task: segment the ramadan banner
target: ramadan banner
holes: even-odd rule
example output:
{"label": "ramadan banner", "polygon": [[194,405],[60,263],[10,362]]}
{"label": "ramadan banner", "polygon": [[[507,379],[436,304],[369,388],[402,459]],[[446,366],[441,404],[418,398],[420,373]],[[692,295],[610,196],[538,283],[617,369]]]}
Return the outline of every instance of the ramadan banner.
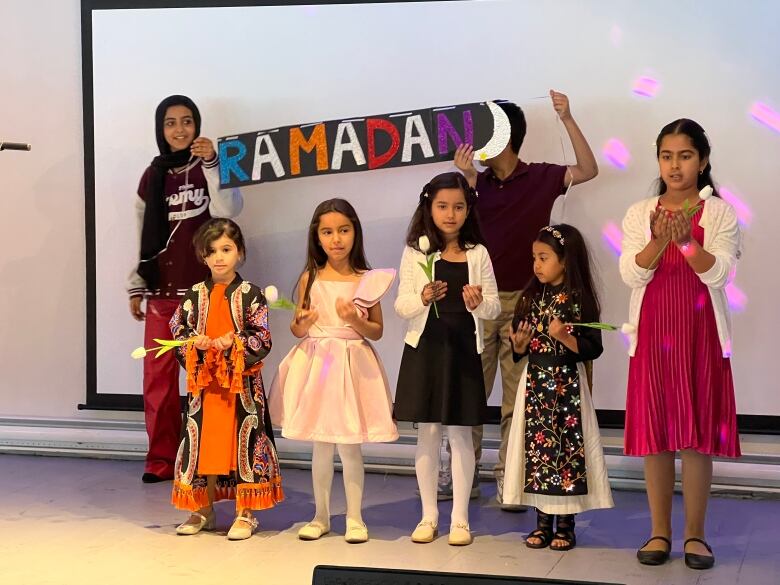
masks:
{"label": "ramadan banner", "polygon": [[218,138],[221,187],[234,187],[301,177],[415,165],[451,160],[457,147],[462,144],[474,145],[474,159],[483,160],[497,156],[509,143],[510,129],[509,122],[503,110],[493,102],[475,103],[288,126]]}

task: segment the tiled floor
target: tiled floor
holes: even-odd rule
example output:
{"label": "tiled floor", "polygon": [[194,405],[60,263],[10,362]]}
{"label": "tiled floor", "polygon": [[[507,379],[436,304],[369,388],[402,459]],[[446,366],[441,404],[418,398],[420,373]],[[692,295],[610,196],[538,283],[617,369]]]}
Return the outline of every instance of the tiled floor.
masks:
{"label": "tiled floor", "polygon": [[[459,548],[447,546],[446,533],[431,545],[413,545],[407,537],[420,517],[413,476],[367,474],[363,517],[370,528],[371,542],[350,546],[343,541],[344,519],[343,488],[337,473],[334,484],[332,533],[317,542],[299,542],[295,531],[314,514],[308,470],[285,470],[284,481],[287,500],[275,509],[258,514],[262,529],[248,541],[230,542],[223,536],[232,519],[233,510],[229,502],[218,504],[219,533],[203,533],[193,537],[176,537],[173,527],[186,516],[168,506],[170,483],[146,485],[139,482],[143,464],[135,462],[0,455],[0,584],[44,584],[65,585],[241,583],[310,584],[313,566],[320,564],[426,569],[641,584],[712,584],[777,585],[780,581],[780,501],[716,498],[711,501],[708,536],[718,558],[715,569],[699,573],[686,568],[681,560],[681,538],[675,538],[673,561],[662,567],[642,567],[635,561],[635,549],[646,537],[649,522],[643,493],[615,492],[616,509],[583,514],[578,517],[578,548],[566,553],[529,550],[522,543],[522,536],[533,527],[533,515],[502,512],[493,501],[495,486],[490,482],[482,482],[483,498],[472,502],[470,520],[476,539],[473,545]],[[681,499],[675,498],[675,530],[682,530]],[[442,525],[446,525],[450,504],[441,504]]]}

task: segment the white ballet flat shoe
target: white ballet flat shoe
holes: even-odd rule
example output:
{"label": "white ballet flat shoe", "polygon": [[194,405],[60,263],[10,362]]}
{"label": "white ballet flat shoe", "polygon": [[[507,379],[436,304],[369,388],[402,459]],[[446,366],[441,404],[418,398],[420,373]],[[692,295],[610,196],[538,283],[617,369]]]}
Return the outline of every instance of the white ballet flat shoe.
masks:
{"label": "white ballet flat shoe", "polygon": [[228,540],[242,540],[250,538],[258,525],[258,521],[252,516],[247,516],[241,515],[236,517],[227,535]]}
{"label": "white ballet flat shoe", "polygon": [[[177,535],[193,535],[198,533],[202,530],[207,531],[214,531],[216,528],[216,516],[213,510],[207,516],[199,512],[193,512],[190,518],[188,521],[177,526],[176,531]],[[194,516],[198,519],[197,523],[189,522]]]}
{"label": "white ballet flat shoe", "polygon": [[451,525],[449,534],[448,543],[449,545],[458,546],[462,546],[469,545],[473,542],[473,538],[470,532],[469,525],[467,524],[460,523]]}
{"label": "white ballet flat shoe", "polygon": [[330,527],[315,521],[312,521],[301,528],[298,533],[298,538],[302,540],[308,540],[306,541],[316,540],[330,532]]}
{"label": "white ballet flat shoe", "polygon": [[368,533],[366,525],[362,522],[350,519],[346,520],[345,542],[352,544],[364,543],[368,541],[369,539]]}
{"label": "white ballet flat shoe", "polygon": [[419,543],[431,543],[438,535],[438,527],[436,523],[428,520],[423,520],[416,527],[411,536],[412,542]]}

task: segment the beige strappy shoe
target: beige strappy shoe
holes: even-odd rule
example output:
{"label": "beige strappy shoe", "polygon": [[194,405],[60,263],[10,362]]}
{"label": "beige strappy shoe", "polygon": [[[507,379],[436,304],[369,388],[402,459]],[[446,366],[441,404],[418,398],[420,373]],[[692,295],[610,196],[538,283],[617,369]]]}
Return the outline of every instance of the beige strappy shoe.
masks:
{"label": "beige strappy shoe", "polygon": [[250,538],[258,525],[258,521],[252,516],[239,515],[235,519],[227,535],[228,540],[242,540]]}
{"label": "beige strappy shoe", "polygon": [[176,531],[177,535],[193,535],[198,533],[202,530],[207,531],[214,531],[216,528],[216,516],[213,508],[207,516],[199,512],[193,512],[187,521],[177,526]]}

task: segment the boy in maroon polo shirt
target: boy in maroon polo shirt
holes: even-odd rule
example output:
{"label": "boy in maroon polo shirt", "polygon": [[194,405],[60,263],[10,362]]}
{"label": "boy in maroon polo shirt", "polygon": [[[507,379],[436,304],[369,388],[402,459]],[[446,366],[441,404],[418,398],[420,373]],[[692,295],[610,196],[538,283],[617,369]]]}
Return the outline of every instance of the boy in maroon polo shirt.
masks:
{"label": "boy in maroon polo shirt", "polygon": [[[526,122],[522,109],[510,102],[498,102],[509,119],[511,127],[510,142],[499,155],[482,163],[488,169],[478,174],[473,164],[473,148],[463,144],[456,152],[455,163],[479,194],[477,208],[497,280],[502,311],[497,319],[485,321],[482,360],[486,391],[490,397],[499,363],[502,377],[502,397],[500,431],[501,439],[498,462],[494,469],[497,485],[497,500],[504,510],[523,510],[520,506],[504,506],[502,500],[504,468],[508,438],[518,386],[523,364],[513,362],[510,328],[515,306],[521,292],[534,273],[531,251],[533,241],[541,228],[549,224],[554,201],[570,186],[585,182],[595,177],[598,172],[596,160],[585,138],[571,114],[567,95],[550,90],[550,96],[554,108],[567,131],[575,154],[576,165],[567,166],[545,163],[527,163],[519,159],[519,151],[526,133]],[[477,466],[481,457],[482,427],[474,427],[473,436]],[[472,496],[479,495],[477,475]],[[439,490],[446,493],[446,482]]]}
{"label": "boy in maroon polo shirt", "polygon": [[[208,267],[198,261],[192,241],[193,235],[202,224],[212,217],[236,217],[244,204],[238,189],[220,191],[218,159],[211,140],[200,136],[201,117],[197,107],[187,96],[173,95],[162,101],[157,108],[155,116],[156,139],[160,153],[142,175],[135,206],[140,243],[140,261],[130,274],[127,284],[131,314],[136,320],[145,321],[144,347],[155,347],[154,338],[171,339],[169,323],[183,295],[194,284],[209,277]],[[181,428],[181,411],[179,393],[179,368],[172,351],[158,358],[149,353],[144,359],[143,390],[145,418],[149,444],[142,481],[148,483],[172,479]],[[146,313],[141,307],[143,297],[147,298]]]}

